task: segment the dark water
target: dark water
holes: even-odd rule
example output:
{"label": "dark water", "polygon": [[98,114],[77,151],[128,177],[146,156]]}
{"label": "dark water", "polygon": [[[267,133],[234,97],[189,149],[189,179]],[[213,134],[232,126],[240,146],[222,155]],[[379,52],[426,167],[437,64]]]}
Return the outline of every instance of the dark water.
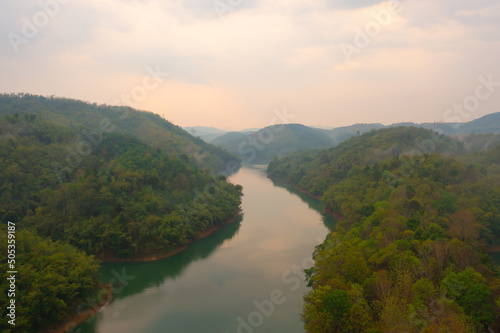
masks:
{"label": "dark water", "polygon": [[194,243],[188,249],[173,256],[156,262],[104,264],[102,270],[104,284],[122,279],[123,287],[118,290],[114,300],[88,322],[81,325],[73,331],[84,333],[224,333],[281,332],[285,333],[304,332],[299,313],[302,308],[302,296],[307,290],[302,269],[312,266],[311,256],[315,246],[322,241],[335,222],[333,218],[322,214],[322,206],[319,201],[281,185],[275,184],[265,176],[265,166],[243,167],[238,173],[230,177],[230,181],[244,186],[243,215],[237,222],[225,226],[208,237]]}

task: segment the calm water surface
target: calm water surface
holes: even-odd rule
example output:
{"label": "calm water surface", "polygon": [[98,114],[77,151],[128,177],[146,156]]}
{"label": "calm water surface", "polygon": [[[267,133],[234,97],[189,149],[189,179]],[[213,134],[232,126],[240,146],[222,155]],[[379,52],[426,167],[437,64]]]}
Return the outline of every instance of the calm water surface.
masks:
{"label": "calm water surface", "polygon": [[274,183],[265,176],[265,166],[243,167],[237,174],[230,177],[230,181],[243,186],[242,216],[234,223],[225,226],[208,237],[196,242],[183,252],[157,262],[104,264],[102,270],[104,283],[113,282],[114,276],[125,274],[123,287],[115,296],[114,300],[88,322],[81,325],[73,331],[84,333],[245,333],[261,332],[286,333],[304,332],[299,313],[302,308],[302,296],[308,289],[305,285],[302,268],[311,266],[311,256],[315,246],[322,241],[335,222],[334,218],[322,214],[322,206],[320,202],[285,186]]}

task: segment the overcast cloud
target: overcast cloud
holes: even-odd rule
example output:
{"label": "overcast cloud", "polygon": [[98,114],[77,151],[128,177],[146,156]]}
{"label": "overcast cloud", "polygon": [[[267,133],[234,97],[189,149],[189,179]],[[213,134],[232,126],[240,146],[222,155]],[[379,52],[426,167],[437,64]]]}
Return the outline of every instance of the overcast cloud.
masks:
{"label": "overcast cloud", "polygon": [[[390,123],[404,121],[442,121],[446,110],[473,94],[481,76],[500,82],[500,0],[449,0],[359,1],[337,0],[178,0],[174,1],[124,0],[47,0],[43,1],[3,1],[0,5],[0,32],[3,36],[0,45],[0,91],[62,96],[109,104],[114,103],[142,82],[148,68],[158,68],[170,74],[157,89],[150,90],[138,107],[161,114],[180,126],[202,125],[236,129],[266,126],[273,117],[273,108],[284,108],[295,115],[294,121],[308,125],[339,126],[362,122]],[[486,114],[500,111],[500,86],[497,90],[462,120],[468,121]],[[362,47],[356,46],[355,36],[366,27],[376,29]],[[52,14],[44,25],[42,3],[51,3]],[[374,13],[391,13],[383,25],[375,20]],[[26,38],[27,24],[34,24],[36,31]],[[357,47],[346,60],[346,45]]]}

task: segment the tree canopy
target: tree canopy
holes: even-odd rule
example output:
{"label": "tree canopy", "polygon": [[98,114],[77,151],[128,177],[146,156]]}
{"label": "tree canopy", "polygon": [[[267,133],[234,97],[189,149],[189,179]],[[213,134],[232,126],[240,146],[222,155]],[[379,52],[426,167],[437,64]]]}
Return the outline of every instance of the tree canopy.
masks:
{"label": "tree canopy", "polygon": [[[23,112],[0,115],[0,232],[5,233],[5,226],[9,221],[16,223],[18,257],[17,261],[18,273],[17,317],[16,332],[35,332],[62,321],[88,298],[98,298],[99,284],[97,273],[100,264],[94,257],[105,259],[164,253],[177,248],[194,239],[201,232],[219,226],[238,213],[242,194],[241,186],[229,183],[224,175],[209,174],[188,155],[179,153],[183,148],[170,147],[166,149],[146,143],[134,136],[118,131],[99,131],[83,126],[84,121],[67,122],[54,119],[61,112],[55,112],[48,116],[44,112],[29,113],[33,102],[41,108],[40,96],[7,97],[3,95],[0,99],[0,109]],[[49,101],[48,105],[68,104],[66,119],[79,119],[77,115],[69,115],[70,110],[85,108],[103,108],[75,101],[57,99]],[[0,298],[1,312],[5,315],[8,299],[3,292]],[[26,99],[28,103],[15,103],[5,106],[5,99]],[[174,139],[165,143],[175,145],[176,130],[168,134]],[[7,283],[6,275],[2,273],[2,291]],[[2,315],[2,327],[7,327],[7,316]],[[0,259],[6,263],[6,253],[2,252]],[[5,239],[1,238],[2,247],[6,249]]]}
{"label": "tree canopy", "polygon": [[[274,160],[268,170],[271,178],[288,180],[311,194],[321,196],[327,210],[343,217],[314,254],[315,266],[305,272],[312,290],[305,297],[303,317],[307,332],[482,332],[499,317],[495,302],[500,296],[500,280],[495,266],[485,250],[486,242],[495,243],[499,240],[500,204],[500,146],[478,153],[466,153],[460,143],[422,129],[396,128],[371,132],[349,140],[335,148],[292,155]],[[410,148],[424,142],[428,147],[434,143],[433,150],[408,153]],[[333,303],[337,310],[330,311]]]}

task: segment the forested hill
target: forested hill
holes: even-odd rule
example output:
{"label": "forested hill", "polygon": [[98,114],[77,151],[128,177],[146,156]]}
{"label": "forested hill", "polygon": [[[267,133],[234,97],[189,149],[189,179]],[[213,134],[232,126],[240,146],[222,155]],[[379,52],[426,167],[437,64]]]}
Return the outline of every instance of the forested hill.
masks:
{"label": "forested hill", "polygon": [[[74,307],[96,292],[97,285],[96,274],[97,266],[93,258],[84,254],[103,257],[122,257],[164,253],[184,245],[203,231],[219,226],[238,213],[242,188],[227,182],[224,176],[211,176],[202,170],[185,155],[166,153],[143,142],[135,137],[120,133],[103,133],[102,137],[95,135],[87,140],[97,142],[91,146],[78,142],[82,127],[64,125],[43,113],[32,114],[23,114],[0,115],[0,214],[2,234],[8,221],[15,222],[18,234],[17,245],[20,250],[25,249],[17,267],[23,283],[19,289],[17,311],[20,322],[15,332],[39,332],[47,323],[65,319],[65,313],[76,313]],[[6,328],[6,297],[0,297],[1,326]],[[6,276],[2,273],[1,290],[8,290]],[[54,265],[63,265],[68,270],[60,274]],[[73,263],[81,263],[81,268],[71,269]],[[6,239],[1,238],[2,247],[7,249]],[[6,263],[5,254],[0,257]]]}
{"label": "forested hill", "polygon": [[121,255],[141,254],[164,250],[184,243],[201,231],[221,223],[234,214],[239,206],[240,187],[227,183],[224,176],[210,176],[181,156],[166,154],[145,144],[133,137],[116,133],[106,134],[99,145],[95,146],[91,153],[71,156],[72,168],[60,173],[56,165],[68,158],[68,148],[74,145],[75,132],[70,128],[57,125],[33,115],[19,116],[0,116],[0,166],[3,171],[0,176],[0,217],[4,223],[8,220],[18,221],[20,226],[35,230],[41,235],[68,242],[92,254],[101,254],[105,249]]}
{"label": "forested hill", "polygon": [[166,152],[179,155],[184,154],[203,168],[207,168],[214,172],[224,171],[228,162],[239,161],[237,157],[192,135],[161,117],[151,112],[139,111],[129,107],[121,107],[92,104],[78,100],[25,94],[0,94],[0,114],[33,114],[42,116],[54,123],[72,128],[80,135],[83,128],[92,133],[102,132],[102,127],[106,127],[110,132],[128,134],[136,137],[145,143]]}
{"label": "forested hill", "polygon": [[500,112],[484,115],[483,117],[464,123],[446,123],[442,122],[426,123],[415,123],[411,122],[401,123],[397,123],[386,126],[379,123],[360,124],[356,124],[348,126],[335,128],[321,131],[327,134],[337,144],[351,137],[368,132],[374,129],[378,129],[394,127],[419,127],[432,130],[447,135],[462,136],[462,138],[466,135],[473,134],[500,133]]}
{"label": "forested hill", "polygon": [[339,145],[328,149],[299,152],[272,161],[268,168],[268,172],[271,177],[293,183],[314,195],[323,195],[329,186],[345,178],[354,169],[367,166],[384,160],[402,155],[416,155],[424,153],[441,153],[456,156],[464,152],[464,147],[463,143],[427,129],[411,127],[398,127],[371,131],[360,136],[350,138]]}
{"label": "forested hill", "polygon": [[244,161],[251,163],[267,163],[275,157],[279,157],[297,151],[324,148],[333,146],[334,143],[330,137],[318,130],[299,124],[285,124],[266,127],[254,133],[246,135],[242,133],[229,133],[216,139],[217,144],[232,153],[236,155]]}
{"label": "forested hill", "polygon": [[498,328],[498,307],[500,303],[500,282],[498,270],[486,253],[485,243],[497,244],[500,238],[500,146],[485,151],[461,154],[461,144],[423,129],[396,128],[372,132],[349,140],[335,148],[315,152],[301,153],[275,160],[269,165],[269,176],[284,179],[321,197],[327,209],[344,217],[314,253],[315,265],[306,272],[312,290],[306,295],[303,316],[307,332],[486,332],[491,324],[495,332]]}

